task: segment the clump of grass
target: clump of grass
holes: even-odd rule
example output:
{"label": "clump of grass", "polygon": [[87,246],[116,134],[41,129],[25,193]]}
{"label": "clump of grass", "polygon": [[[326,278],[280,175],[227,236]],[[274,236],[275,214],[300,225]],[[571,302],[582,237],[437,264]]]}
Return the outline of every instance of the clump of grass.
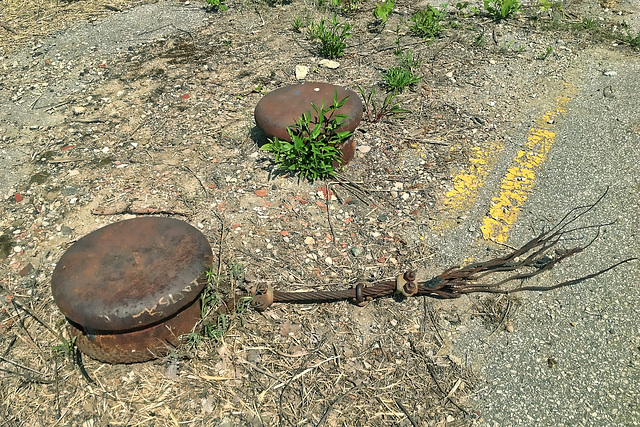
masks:
{"label": "clump of grass", "polygon": [[396,93],[400,93],[404,91],[404,89],[420,81],[421,77],[413,73],[414,68],[420,65],[421,61],[417,58],[414,57],[413,52],[411,50],[404,52],[398,51],[397,55],[399,58],[400,66],[390,68],[383,76],[384,82],[387,90]]}
{"label": "clump of grass", "polygon": [[317,39],[321,42],[320,53],[324,58],[333,59],[343,56],[343,52],[347,45],[346,39],[350,37],[352,26],[345,23],[341,23],[335,14],[332,19],[328,22],[322,19],[319,24],[311,23],[308,34],[313,39]]}
{"label": "clump of grass", "polygon": [[384,82],[388,90],[394,93],[399,93],[403,92],[405,88],[420,81],[421,77],[413,74],[411,70],[402,66],[390,68],[386,73],[383,74]]}
{"label": "clump of grass", "polygon": [[442,22],[444,19],[444,13],[437,9],[428,5],[426,9],[420,10],[413,14],[410,20],[413,23],[409,25],[409,29],[415,34],[423,38],[428,39],[438,36],[443,30]]}
{"label": "clump of grass", "polygon": [[396,101],[398,96],[394,93],[388,93],[380,105],[375,99],[375,87],[372,87],[368,94],[361,88],[358,89],[364,101],[364,119],[369,122],[374,123],[393,117],[404,118],[405,113],[406,114],[411,112],[400,107],[400,103]]}
{"label": "clump of grass", "polygon": [[218,312],[218,307],[224,302],[224,294],[221,290],[221,285],[224,280],[229,280],[232,284],[236,281],[240,280],[244,271],[244,265],[235,263],[230,268],[228,274],[224,275],[219,275],[213,271],[213,267],[206,272],[207,283],[200,297],[201,309],[201,327],[200,331],[195,331],[186,335],[186,342],[188,347],[194,348],[198,348],[203,341],[210,340],[221,342],[232,324],[234,318],[240,321],[242,326],[244,323],[244,315],[247,311],[250,304],[251,298],[245,297],[238,300],[234,311],[227,313]]}
{"label": "clump of grass", "polygon": [[545,51],[538,56],[537,59],[541,60],[545,60],[546,59],[553,53],[554,49],[552,46],[548,46]]}
{"label": "clump of grass", "polygon": [[484,8],[496,21],[500,21],[508,18],[515,14],[516,12],[520,11],[522,7],[519,0],[484,0]]}
{"label": "clump of grass", "polygon": [[629,24],[623,23],[623,28],[625,32],[621,37],[624,42],[629,44],[633,49],[639,49],[640,47],[640,32],[634,36],[631,32],[628,25]]}
{"label": "clump of grass", "polygon": [[326,3],[330,9],[341,12],[344,14],[349,14],[357,11],[358,7],[362,1],[359,0],[320,0],[321,3]]}

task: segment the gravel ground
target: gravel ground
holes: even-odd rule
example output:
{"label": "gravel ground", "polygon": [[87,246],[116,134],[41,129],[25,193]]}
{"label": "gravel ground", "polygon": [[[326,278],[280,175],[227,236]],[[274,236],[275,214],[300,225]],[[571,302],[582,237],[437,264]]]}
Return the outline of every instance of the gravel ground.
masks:
{"label": "gravel ground", "polygon": [[[75,365],[56,349],[66,321],[50,299],[49,278],[58,258],[75,239],[103,225],[132,216],[132,210],[159,209],[201,228],[216,250],[222,272],[244,270],[244,280],[223,277],[221,288],[268,282],[281,290],[342,288],[359,280],[375,281],[413,268],[425,279],[452,265],[504,254],[506,248],[481,239],[480,220],[533,122],[552,107],[568,82],[577,87],[567,114],[556,119],[558,139],[508,243],[517,245],[574,206],[594,201],[610,185],[610,194],[589,219],[599,223],[620,218],[587,253],[543,279],[547,281],[601,268],[621,257],[621,248],[635,248],[637,161],[620,141],[637,146],[638,113],[632,108],[638,54],[614,35],[622,20],[637,23],[637,6],[626,0],[603,7],[595,2],[577,1],[547,10],[530,1],[516,19],[501,22],[450,8],[444,35],[427,43],[411,34],[404,23],[417,6],[400,0],[385,29],[371,24],[374,0],[340,17],[354,25],[353,36],[337,70],[321,67],[314,42],[291,29],[291,19],[317,20],[333,12],[304,2],[229,1],[226,13],[206,12],[201,3],[162,1],[70,26],[69,30],[30,41],[17,55],[5,55],[0,63],[0,166],[2,277],[2,416],[9,423],[88,425],[130,424],[257,425],[393,425],[550,424],[631,424],[636,418],[638,373],[637,290],[623,288],[638,274],[636,265],[627,265],[595,282],[515,299],[462,298],[452,303],[421,299],[376,301],[361,309],[348,304],[274,307],[263,314],[248,312],[233,324],[222,343],[210,339],[198,348],[185,346],[163,360],[130,366],[112,366],[85,359],[85,368],[97,382],[88,386]],[[269,155],[258,149],[265,140],[252,122],[253,107],[264,93],[295,81],[294,66],[309,65],[310,79],[383,90],[381,73],[397,64],[396,41],[423,60],[416,70],[423,79],[397,98],[409,116],[361,124],[356,136],[359,152],[338,181],[306,182],[275,173]],[[474,175],[474,190],[451,198],[459,178]],[[582,28],[583,16],[601,21],[602,31]],[[10,304],[15,298],[31,315]]]}

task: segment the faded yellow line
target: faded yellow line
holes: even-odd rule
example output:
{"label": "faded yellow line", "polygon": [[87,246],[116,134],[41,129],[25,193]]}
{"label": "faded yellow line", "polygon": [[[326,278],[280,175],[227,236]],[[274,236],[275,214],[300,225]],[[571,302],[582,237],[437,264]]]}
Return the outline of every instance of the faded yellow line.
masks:
{"label": "faded yellow line", "polygon": [[475,202],[479,189],[483,186],[490,169],[494,165],[503,146],[497,142],[491,142],[483,147],[472,147],[469,167],[463,170],[452,178],[453,188],[446,193],[443,203],[443,208],[451,212],[460,212],[468,210]]}
{"label": "faded yellow line", "polygon": [[499,195],[492,198],[491,204],[488,214],[483,218],[481,229],[485,239],[503,243],[507,240],[509,231],[515,222],[534,185],[536,173],[546,159],[547,154],[555,141],[556,134],[552,130],[555,118],[566,113],[568,104],[576,90],[572,85],[565,83],[565,87],[561,96],[554,100],[554,110],[546,113],[536,121],[535,126],[529,130],[524,149],[518,151],[502,180],[500,187],[501,191]]}

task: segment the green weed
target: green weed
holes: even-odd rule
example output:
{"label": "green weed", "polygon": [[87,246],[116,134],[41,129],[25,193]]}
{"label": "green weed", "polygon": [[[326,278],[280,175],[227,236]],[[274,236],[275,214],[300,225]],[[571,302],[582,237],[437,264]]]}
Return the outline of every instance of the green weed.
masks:
{"label": "green weed", "polygon": [[545,51],[539,55],[537,59],[541,60],[545,60],[546,59],[553,53],[554,49],[552,46],[548,46]]}
{"label": "green weed", "polygon": [[474,40],[473,45],[477,47],[481,47],[486,45],[486,37],[484,32],[483,32],[477,35]]}
{"label": "green weed", "polygon": [[343,50],[347,46],[346,39],[350,37],[352,26],[345,23],[340,23],[335,14],[331,20],[325,25],[326,20],[322,19],[319,24],[311,23],[309,31],[309,36],[313,39],[319,39],[321,44],[320,50],[320,54],[328,59],[332,59],[340,57],[344,54]]}
{"label": "green weed", "polygon": [[75,354],[75,343],[78,336],[74,336],[69,342],[61,336],[62,343],[54,346],[52,348],[58,356],[63,356],[72,359]]}
{"label": "green weed", "polygon": [[429,39],[438,36],[443,31],[443,27],[441,23],[444,19],[444,13],[437,9],[427,5],[426,9],[417,11],[410,19],[412,23],[408,28],[415,34],[426,39]]}
{"label": "green weed", "polygon": [[416,75],[409,69],[403,66],[393,67],[383,74],[384,82],[389,92],[399,93],[403,92],[405,88],[420,81],[421,77]]}
{"label": "green weed", "polygon": [[373,12],[374,17],[380,20],[385,24],[389,16],[392,12],[395,5],[395,0],[384,0],[377,3],[375,8]]}
{"label": "green weed", "polygon": [[584,18],[579,22],[575,24],[574,25],[574,29],[581,30],[594,30],[599,28],[600,27],[599,23],[595,20],[590,18]]}
{"label": "green weed", "polygon": [[319,0],[318,3],[319,6],[327,5],[331,10],[343,13],[344,14],[349,14],[357,11],[358,7],[362,0]]}
{"label": "green weed", "polygon": [[484,0],[484,7],[487,12],[497,21],[509,18],[510,17],[521,9],[522,7],[519,0]]}
{"label": "green weed", "polygon": [[629,44],[632,48],[636,49],[640,48],[640,32],[634,36],[631,32],[627,23],[625,22],[624,21],[622,26],[625,32],[621,37],[624,42]]}
{"label": "green weed", "polygon": [[291,26],[293,31],[299,33],[301,32],[301,29],[303,25],[302,19],[298,17],[297,17],[292,21]]}
{"label": "green weed", "polygon": [[[456,9],[455,14],[459,16],[461,15],[465,17],[467,17],[479,14],[479,9],[475,6],[469,6],[469,2],[467,1],[463,1],[465,2],[458,2],[454,5],[455,9]],[[467,9],[470,13],[466,13]]]}
{"label": "green weed", "polygon": [[224,4],[226,0],[206,0],[210,7],[213,11],[223,11],[227,10],[228,6]]}
{"label": "green weed", "polygon": [[299,173],[301,178],[306,178],[312,181],[319,178],[335,176],[334,162],[340,162],[340,152],[338,146],[352,136],[352,132],[344,131],[338,133],[338,129],[349,116],[342,114],[336,114],[336,110],[342,107],[349,97],[338,102],[336,90],[333,99],[333,103],[325,109],[324,103],[319,107],[312,103],[312,107],[315,111],[317,119],[312,122],[311,113],[305,113],[297,120],[296,124],[287,128],[292,142],[281,140],[277,138],[272,139],[260,149],[273,153],[275,157],[275,161],[280,169]]}
{"label": "green weed", "polygon": [[201,310],[201,332],[192,332],[186,335],[186,342],[188,347],[196,348],[205,340],[212,339],[216,341],[222,341],[226,333],[229,329],[231,322],[234,316],[238,317],[243,325],[244,321],[243,316],[247,311],[251,298],[241,298],[238,302],[235,313],[225,314],[220,313],[211,320],[212,315],[223,302],[223,296],[220,290],[222,281],[226,279],[232,282],[241,279],[244,272],[244,265],[235,262],[229,269],[228,274],[218,275],[211,267],[206,273],[207,284],[200,296]]}
{"label": "green weed", "polygon": [[397,93],[401,93],[407,87],[418,82],[421,78],[413,73],[412,69],[419,66],[421,62],[418,58],[414,57],[413,51],[409,50],[404,52],[401,51],[398,44],[398,49],[394,52],[399,59],[400,66],[389,69],[383,76],[385,84],[388,90]]}
{"label": "green weed", "polygon": [[377,104],[375,100],[375,87],[372,87],[368,95],[366,94],[362,88],[358,87],[358,90],[362,96],[365,110],[364,119],[372,123],[375,123],[393,116],[403,119],[405,114],[410,113],[410,111],[405,109],[400,108],[400,103],[396,101],[396,93],[389,93],[385,98],[381,104]]}

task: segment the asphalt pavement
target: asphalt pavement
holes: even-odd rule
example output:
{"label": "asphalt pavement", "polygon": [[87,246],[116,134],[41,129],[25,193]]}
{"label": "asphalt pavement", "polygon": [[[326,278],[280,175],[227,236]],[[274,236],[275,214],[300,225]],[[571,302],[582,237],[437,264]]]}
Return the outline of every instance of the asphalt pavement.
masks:
{"label": "asphalt pavement", "polygon": [[[599,277],[574,286],[547,292],[521,294],[522,304],[512,316],[514,332],[501,330],[494,333],[480,322],[472,322],[454,337],[454,352],[472,365],[480,377],[470,401],[485,425],[578,426],[631,426],[640,424],[640,262],[631,262]],[[537,173],[534,186],[510,232],[508,244],[519,246],[546,226],[560,219],[570,208],[594,203],[608,188],[608,193],[595,209],[579,221],[579,225],[613,223],[603,228],[600,238],[584,252],[556,267],[536,284],[550,284],[591,273],[632,256],[640,256],[640,102],[640,57],[593,50],[582,53],[574,72],[562,77],[574,90],[564,113],[553,122],[554,143]],[[470,256],[470,248],[481,247],[477,233],[468,232],[479,228],[487,209],[481,206],[500,191],[500,163],[498,163],[465,223],[460,228],[449,233],[441,243],[453,260]],[[526,141],[529,127],[525,124],[513,132],[513,140]],[[574,242],[564,242],[567,247],[575,246]]]}

